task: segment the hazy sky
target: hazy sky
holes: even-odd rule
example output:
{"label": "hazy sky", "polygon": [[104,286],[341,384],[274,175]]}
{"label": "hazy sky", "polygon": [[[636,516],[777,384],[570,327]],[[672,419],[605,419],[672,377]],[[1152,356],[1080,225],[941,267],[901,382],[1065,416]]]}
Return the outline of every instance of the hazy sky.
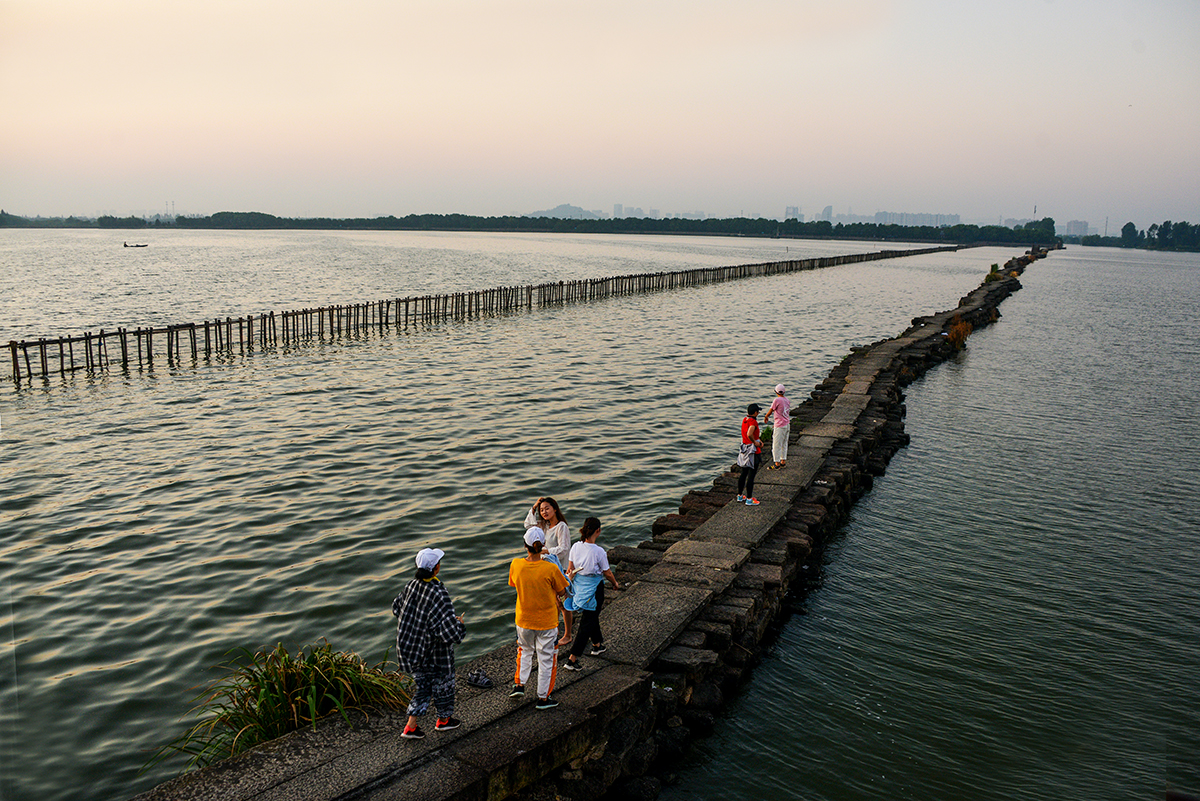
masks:
{"label": "hazy sky", "polygon": [[880,210],[961,214],[966,222],[1037,216],[1086,220],[1113,235],[1129,219],[1142,227],[1168,219],[1200,223],[1200,1],[1191,0],[1021,0],[990,4],[957,0],[724,0],[581,2],[537,0],[285,0],[0,0],[0,208],[22,215],[179,212],[262,211],[285,216],[369,216],[416,213],[520,214],[565,203],[611,212],[615,202],[670,213],[782,216],[785,206],[798,205],[809,219],[829,203],[836,213],[872,214]]}

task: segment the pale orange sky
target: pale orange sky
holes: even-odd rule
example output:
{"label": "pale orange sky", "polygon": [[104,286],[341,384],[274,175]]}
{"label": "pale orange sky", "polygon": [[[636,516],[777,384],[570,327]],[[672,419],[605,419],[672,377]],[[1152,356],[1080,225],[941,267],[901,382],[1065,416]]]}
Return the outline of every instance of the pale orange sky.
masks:
{"label": "pale orange sky", "polygon": [[1200,3],[1193,0],[1021,0],[989,5],[935,0],[609,2],[353,0],[347,3],[207,0],[0,0],[0,208],[22,215],[113,214],[253,210],[288,216],[369,216],[416,213],[519,214],[567,203],[611,213],[614,203],[661,211],[778,217],[795,204],[810,219],[829,203],[836,213],[872,214],[880,210],[961,214],[965,222],[1048,215],[1118,232],[1124,221],[1200,220]]}

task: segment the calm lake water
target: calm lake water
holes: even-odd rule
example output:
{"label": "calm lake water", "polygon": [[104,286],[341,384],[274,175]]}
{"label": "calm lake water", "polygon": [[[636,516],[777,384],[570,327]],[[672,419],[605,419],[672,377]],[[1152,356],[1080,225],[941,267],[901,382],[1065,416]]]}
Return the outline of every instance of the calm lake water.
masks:
{"label": "calm lake water", "polygon": [[[654,519],[727,466],[745,403],[768,398],[779,380],[804,393],[854,346],[900,333],[912,317],[950,307],[1013,249],[984,249],[860,265],[302,345],[230,359],[0,388],[0,725],[0,799],[126,798],[172,775],[172,764],[137,777],[149,753],[184,729],[191,699],[232,647],[329,641],[379,660],[395,636],[389,602],[408,577],[414,551],[432,543],[447,550],[443,576],[469,624],[462,660],[511,640],[511,596],[504,565],[519,548],[522,516],[538,494],[555,494],[572,524],[599,515],[609,545],[644,540]],[[1076,787],[1160,792],[1167,774],[1195,789],[1196,729],[1197,439],[1191,382],[1200,353],[1196,333],[1170,309],[1196,307],[1196,259],[1077,249],[1035,264],[998,325],[975,336],[961,361],[941,367],[908,392],[910,445],[826,552],[824,566],[725,725],[738,736],[705,741],[712,759],[672,792],[686,795],[831,798],[889,795],[956,798],[962,788],[1047,787]],[[0,232],[0,341],[469,288],[877,250],[878,244],[736,239],[379,233],[147,232],[148,249],[126,250],[113,232]],[[720,756],[745,743],[773,759],[722,763]]]}
{"label": "calm lake water", "polygon": [[1160,799],[1166,788],[1200,794],[1200,416],[1196,412],[1200,349],[1194,310],[1200,307],[1200,257],[1075,248],[1032,265],[1022,278],[1024,289],[1003,302],[1001,322],[972,336],[962,357],[937,368],[907,389],[907,429],[912,437],[828,548],[765,661],[665,799],[736,797],[751,799]]}

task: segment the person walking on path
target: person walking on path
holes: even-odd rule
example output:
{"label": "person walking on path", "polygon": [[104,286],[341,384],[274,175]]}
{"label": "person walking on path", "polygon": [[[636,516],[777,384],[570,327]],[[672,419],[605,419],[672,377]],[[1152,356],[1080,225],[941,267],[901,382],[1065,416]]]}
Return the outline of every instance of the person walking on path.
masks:
{"label": "person walking on path", "polygon": [[431,701],[437,709],[436,732],[458,728],[462,722],[453,717],[455,701],[454,645],[463,641],[465,633],[464,618],[456,613],[448,592],[437,576],[444,553],[441,549],[425,548],[416,555],[417,574],[393,601],[392,610],[397,619],[397,660],[400,669],[412,675],[415,688],[407,713],[407,724],[401,736],[408,739],[419,739],[425,736],[417,720],[427,712]]}
{"label": "person walking on path", "polygon": [[[524,523],[526,529],[537,526],[545,533],[546,542],[543,557],[552,556],[554,562],[565,575],[571,546],[569,527],[556,500],[548,496],[538,498],[526,516]],[[564,633],[557,643],[560,647],[570,643],[573,620],[573,614],[571,610],[563,608]]]}
{"label": "person walking on path", "polygon": [[786,465],[788,441],[790,430],[790,402],[785,395],[785,385],[781,383],[776,385],[775,389],[776,395],[764,418],[764,422],[773,420],[772,450],[774,463],[770,469],[780,469]]}
{"label": "person walking on path", "polygon": [[545,544],[545,534],[540,528],[530,527],[524,536],[526,557],[514,559],[510,564],[509,583],[517,592],[515,622],[517,633],[517,665],[511,697],[522,697],[536,656],[538,667],[537,709],[549,709],[558,705],[551,697],[556,679],[559,599],[569,584],[561,571],[548,561],[541,558]]}
{"label": "person walking on path", "polygon": [[601,528],[601,522],[596,517],[588,517],[580,530],[581,540],[573,545],[570,552],[568,575],[571,579],[574,592],[569,601],[580,614],[580,625],[564,666],[567,670],[582,670],[578,663],[578,658],[582,653],[589,639],[592,643],[590,656],[597,656],[606,651],[599,621],[599,614],[604,602],[604,592],[603,579],[607,578],[613,590],[619,590],[619,585],[610,567],[605,550],[595,543]]}
{"label": "person walking on path", "polygon": [[741,470],[738,480],[738,493],[736,500],[749,506],[756,506],[760,504],[753,494],[755,477],[761,456],[761,442],[757,417],[761,407],[753,402],[747,408],[747,413],[742,422],[741,429],[742,442],[737,460]]}

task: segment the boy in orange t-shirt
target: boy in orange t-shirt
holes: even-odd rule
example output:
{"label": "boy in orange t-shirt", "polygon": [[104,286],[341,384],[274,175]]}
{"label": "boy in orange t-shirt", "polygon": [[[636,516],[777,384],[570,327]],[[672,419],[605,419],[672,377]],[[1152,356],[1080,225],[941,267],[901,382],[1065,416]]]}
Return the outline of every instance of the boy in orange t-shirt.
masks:
{"label": "boy in orange t-shirt", "polygon": [[515,559],[510,564],[509,585],[516,588],[517,667],[511,697],[522,697],[536,655],[538,663],[538,709],[549,709],[558,705],[551,697],[557,668],[558,612],[561,604],[560,598],[569,584],[560,570],[541,556],[545,543],[545,533],[536,526],[527,530],[524,538],[527,556]]}

